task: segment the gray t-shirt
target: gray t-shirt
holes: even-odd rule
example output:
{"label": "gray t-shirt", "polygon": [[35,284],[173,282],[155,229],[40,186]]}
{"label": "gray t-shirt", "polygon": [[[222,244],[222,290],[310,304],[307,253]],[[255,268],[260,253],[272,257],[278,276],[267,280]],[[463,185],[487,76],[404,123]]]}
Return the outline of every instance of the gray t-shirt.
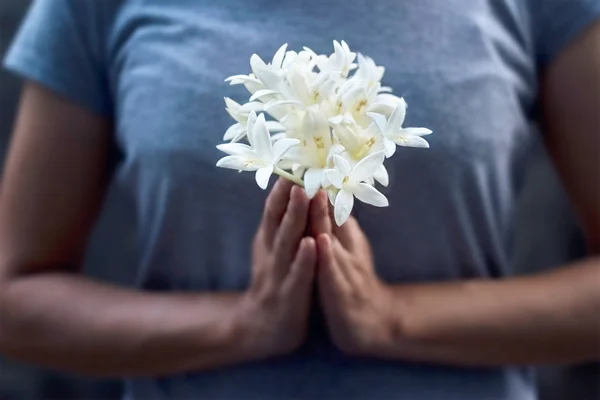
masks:
{"label": "gray t-shirt", "polygon": [[[333,39],[346,40],[352,49],[372,57],[387,68],[383,83],[409,101],[408,125],[433,128],[429,149],[401,149],[386,162],[392,185],[383,190],[391,205],[383,209],[357,204],[356,215],[372,243],[379,276],[392,283],[504,277],[513,274],[513,230],[515,205],[519,195],[524,165],[536,136],[535,114],[539,73],[578,34],[600,16],[600,0],[421,0],[417,1],[365,0],[242,1],[172,0],[40,0],[35,3],[4,63],[8,68],[97,113],[114,118],[116,143],[123,156],[114,176],[113,189],[128,193],[137,205],[138,264],[121,266],[135,269],[139,287],[146,290],[189,291],[242,289],[248,286],[250,245],[267,194],[256,187],[252,174],[240,174],[214,167],[221,153],[215,148],[231,121],[224,109],[223,95],[244,101],[246,92],[223,81],[227,76],[250,72],[248,60],[253,51],[268,60],[285,41],[296,51],[305,45],[321,53],[331,53]],[[330,343],[323,325],[315,318],[307,344],[295,354],[272,360],[208,372],[127,381],[127,396],[131,399],[285,399],[530,400],[537,398],[529,368],[460,368],[410,362],[352,358],[341,354]]]}

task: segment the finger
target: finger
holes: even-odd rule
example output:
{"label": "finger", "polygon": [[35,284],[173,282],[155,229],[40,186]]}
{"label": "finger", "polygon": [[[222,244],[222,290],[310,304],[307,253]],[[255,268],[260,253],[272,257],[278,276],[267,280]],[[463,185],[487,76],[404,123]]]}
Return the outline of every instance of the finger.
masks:
{"label": "finger", "polygon": [[286,179],[279,178],[270,193],[266,200],[262,223],[263,229],[264,229],[265,241],[268,245],[272,245],[277,230],[285,214],[290,197],[290,192],[294,183]]}
{"label": "finger", "polygon": [[275,237],[274,244],[275,257],[280,274],[281,280],[288,273],[290,265],[295,255],[301,239],[304,235],[307,220],[309,201],[304,191],[298,186],[293,186],[291,191],[290,198],[286,211]]}
{"label": "finger", "polygon": [[318,270],[319,280],[319,288],[321,296],[336,296],[349,291],[349,283],[342,272],[334,254],[333,242],[330,236],[326,234],[321,234],[317,239]]}
{"label": "finger", "polygon": [[312,284],[316,269],[317,253],[315,240],[311,237],[307,237],[302,240],[290,269],[290,273],[286,277],[283,283],[282,289],[294,299],[302,299],[312,291]]}
{"label": "finger", "polygon": [[354,247],[354,237],[356,229],[360,230],[358,223],[355,218],[351,216],[342,226],[333,225],[333,234],[337,237],[344,248],[351,251]]}
{"label": "finger", "polygon": [[363,272],[357,264],[348,255],[347,251],[336,237],[332,241],[332,251],[334,259],[339,270],[344,279],[348,284],[349,288],[360,289],[364,281]]}
{"label": "finger", "polygon": [[329,202],[325,191],[320,190],[310,203],[310,222],[312,235],[316,238],[321,234],[332,234],[332,223],[329,214]]}

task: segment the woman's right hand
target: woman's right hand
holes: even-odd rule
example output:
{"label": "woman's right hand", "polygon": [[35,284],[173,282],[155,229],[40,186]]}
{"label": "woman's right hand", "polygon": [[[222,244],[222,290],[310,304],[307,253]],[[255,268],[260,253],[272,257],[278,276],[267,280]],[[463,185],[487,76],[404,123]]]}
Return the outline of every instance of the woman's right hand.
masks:
{"label": "woman's right hand", "polygon": [[267,357],[287,354],[298,348],[303,342],[306,335],[316,264],[316,245],[313,237],[304,237],[308,217],[309,201],[303,189],[280,177],[266,200],[263,217],[253,243],[252,270],[251,286],[243,296],[236,317],[243,327],[244,336],[240,341],[246,350],[258,357]]}

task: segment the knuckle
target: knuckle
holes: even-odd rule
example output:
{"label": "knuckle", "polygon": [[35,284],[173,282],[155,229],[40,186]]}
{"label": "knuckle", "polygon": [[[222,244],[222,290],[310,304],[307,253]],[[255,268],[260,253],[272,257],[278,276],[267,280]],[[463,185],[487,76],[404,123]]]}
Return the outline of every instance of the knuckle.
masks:
{"label": "knuckle", "polygon": [[283,255],[291,245],[291,240],[289,236],[289,234],[279,234],[276,240],[276,244],[275,251],[277,258],[281,258]]}

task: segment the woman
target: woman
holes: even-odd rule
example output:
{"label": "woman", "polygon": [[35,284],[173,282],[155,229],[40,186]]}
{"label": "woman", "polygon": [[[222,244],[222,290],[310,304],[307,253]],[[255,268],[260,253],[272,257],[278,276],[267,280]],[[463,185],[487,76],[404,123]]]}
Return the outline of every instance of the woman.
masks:
{"label": "woman", "polygon": [[[542,133],[585,227],[592,255],[600,252],[600,180],[598,160],[600,85],[600,6],[597,0],[381,1],[265,1],[39,0],[34,4],[4,64],[27,80],[4,177],[0,209],[0,347],[4,354],[29,362],[91,375],[127,377],[127,399],[355,398],[524,400],[536,398],[530,365],[599,359],[600,262],[597,257],[527,278],[513,278],[511,241],[514,209],[527,156],[537,133],[537,115],[544,116]],[[402,151],[387,164],[393,182],[386,194],[392,205],[386,209],[358,208],[349,223],[338,229],[331,224],[324,193],[309,201],[301,189],[281,180],[264,195],[249,176],[215,168],[219,153],[215,148],[230,122],[222,109],[222,95],[237,96],[222,80],[229,75],[248,72],[248,57],[254,52],[269,58],[282,43],[329,53],[332,39],[343,40],[388,68],[383,82],[409,101],[411,124],[432,127],[431,149]],[[84,245],[109,187],[129,192],[136,201],[139,256],[136,268],[139,292],[97,283],[78,274]],[[114,144],[124,155],[114,174],[108,174],[107,155]]]}

